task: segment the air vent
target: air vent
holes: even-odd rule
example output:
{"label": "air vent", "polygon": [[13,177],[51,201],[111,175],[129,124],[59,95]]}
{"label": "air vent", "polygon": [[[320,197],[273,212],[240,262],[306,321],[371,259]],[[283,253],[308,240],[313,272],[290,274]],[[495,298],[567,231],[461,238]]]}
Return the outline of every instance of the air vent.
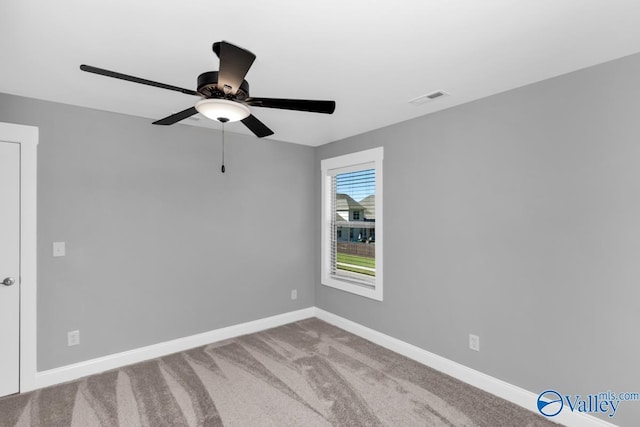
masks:
{"label": "air vent", "polygon": [[446,92],[441,90],[433,92],[432,92],[415,98],[408,101],[410,103],[415,105],[419,105],[450,95]]}

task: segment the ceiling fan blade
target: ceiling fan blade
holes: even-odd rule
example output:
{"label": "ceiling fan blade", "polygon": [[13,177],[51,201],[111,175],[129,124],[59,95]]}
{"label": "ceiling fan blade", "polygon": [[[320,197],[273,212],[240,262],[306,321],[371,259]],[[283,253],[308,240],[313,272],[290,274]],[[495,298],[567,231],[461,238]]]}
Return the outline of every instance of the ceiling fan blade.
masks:
{"label": "ceiling fan blade", "polygon": [[282,99],[274,98],[263,98],[249,97],[243,101],[251,106],[260,107],[281,109],[302,111],[318,113],[331,114],[335,111],[336,101],[316,100]]}
{"label": "ceiling fan blade", "polygon": [[192,90],[182,88],[153,81],[128,75],[83,64],[84,65],[80,65],[80,70],[105,76],[124,80],[132,82],[161,88],[180,92],[186,94],[198,96],[201,95]]}
{"label": "ceiling fan blade", "polygon": [[218,88],[227,94],[235,95],[243,82],[245,77],[256,57],[253,53],[224,41],[214,43],[213,48],[214,52],[220,57],[220,64],[218,78]]}
{"label": "ceiling fan blade", "polygon": [[250,130],[258,137],[260,138],[272,135],[275,133],[270,129],[263,123],[253,115],[249,115],[249,116],[241,120],[244,125]]}
{"label": "ceiling fan blade", "polygon": [[189,108],[159,120],[152,123],[158,125],[171,125],[194,115],[198,113],[195,107],[191,107]]}

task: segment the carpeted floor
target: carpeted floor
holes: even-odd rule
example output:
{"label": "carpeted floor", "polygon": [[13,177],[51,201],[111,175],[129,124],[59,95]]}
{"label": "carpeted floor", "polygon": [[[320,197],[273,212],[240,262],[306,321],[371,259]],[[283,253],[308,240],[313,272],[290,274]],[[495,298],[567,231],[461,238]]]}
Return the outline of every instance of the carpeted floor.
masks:
{"label": "carpeted floor", "polygon": [[309,319],[133,365],[25,394],[0,399],[0,426],[228,426],[488,426],[549,426],[556,425],[538,415],[498,398],[317,319]]}

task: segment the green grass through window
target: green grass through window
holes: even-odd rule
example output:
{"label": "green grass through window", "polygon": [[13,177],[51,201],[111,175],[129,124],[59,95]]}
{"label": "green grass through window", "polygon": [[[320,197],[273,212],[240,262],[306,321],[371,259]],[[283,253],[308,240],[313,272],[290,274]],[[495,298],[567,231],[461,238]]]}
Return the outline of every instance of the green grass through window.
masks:
{"label": "green grass through window", "polygon": [[[371,276],[375,276],[375,259],[371,258],[352,255],[341,253],[337,253],[337,268],[340,270],[350,271]],[[358,268],[363,267],[365,268]]]}

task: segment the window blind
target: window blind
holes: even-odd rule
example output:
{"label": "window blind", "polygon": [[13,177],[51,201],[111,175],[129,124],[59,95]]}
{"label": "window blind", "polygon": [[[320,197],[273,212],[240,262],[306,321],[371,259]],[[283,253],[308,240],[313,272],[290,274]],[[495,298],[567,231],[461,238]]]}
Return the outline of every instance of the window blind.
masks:
{"label": "window blind", "polygon": [[331,275],[365,286],[373,288],[375,284],[376,271],[375,266],[375,196],[376,190],[375,171],[370,164],[366,164],[331,171],[331,227],[331,242],[330,247]]}

